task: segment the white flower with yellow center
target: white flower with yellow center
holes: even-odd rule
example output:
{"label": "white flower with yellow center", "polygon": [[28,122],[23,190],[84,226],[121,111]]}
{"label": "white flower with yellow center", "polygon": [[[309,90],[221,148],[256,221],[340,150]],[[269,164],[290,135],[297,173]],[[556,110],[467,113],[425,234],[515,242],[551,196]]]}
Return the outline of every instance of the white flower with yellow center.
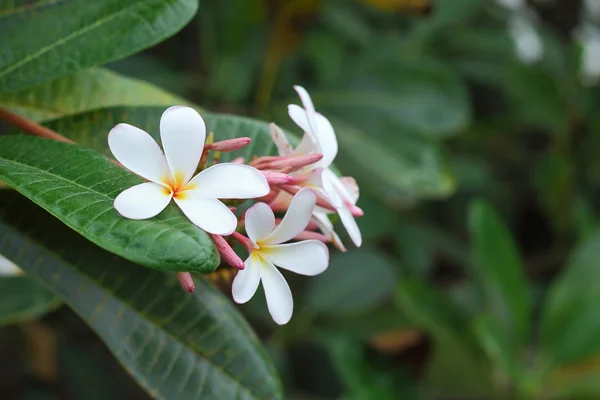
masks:
{"label": "white flower with yellow center", "polygon": [[245,227],[251,244],[248,244],[250,255],[245,261],[245,268],[237,274],[233,282],[232,292],[234,300],[238,303],[245,303],[253,297],[261,281],[263,285],[269,311],[274,321],[278,324],[286,324],[291,318],[293,311],[293,299],[288,283],[275,266],[300,274],[311,276],[316,275],[326,270],[329,262],[329,253],[326,245],[318,240],[309,240],[286,244],[281,244],[292,239],[306,228],[316,203],[316,196],[311,189],[304,188],[295,195],[291,202],[288,210],[280,224],[275,227],[275,217],[270,207],[264,203],[257,203],[248,210],[245,217]]}
{"label": "white flower with yellow center", "polygon": [[193,176],[203,153],[206,131],[205,123],[200,115],[192,108],[175,105],[164,112],[160,121],[160,135],[164,152],[150,135],[144,131],[128,124],[120,123],[110,131],[108,139],[109,146],[115,158],[126,168],[149,181],[127,189],[117,196],[114,203],[115,209],[123,216],[130,219],[148,219],[160,213],[173,199],[190,221],[208,233],[223,235],[229,235],[236,229],[237,219],[230,209],[218,199],[246,199],[260,197],[269,193],[269,186],[264,176],[256,169],[246,165],[226,163],[214,165]]}

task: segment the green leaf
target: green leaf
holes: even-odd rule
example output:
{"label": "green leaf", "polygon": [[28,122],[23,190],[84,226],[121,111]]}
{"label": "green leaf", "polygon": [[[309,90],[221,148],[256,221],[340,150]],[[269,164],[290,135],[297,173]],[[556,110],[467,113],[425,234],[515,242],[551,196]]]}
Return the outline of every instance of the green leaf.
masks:
{"label": "green leaf", "polygon": [[448,299],[421,280],[415,279],[402,281],[396,288],[396,301],[400,308],[413,323],[433,336],[436,341],[448,344],[458,345],[460,347],[466,347],[468,339],[465,334],[467,330],[466,324],[461,313]]}
{"label": "green leaf", "polygon": [[356,177],[358,181],[377,191],[386,198],[395,199],[399,197],[419,198],[426,197],[445,197],[454,192],[456,185],[454,177],[448,166],[448,162],[439,144],[430,141],[413,135],[391,134],[383,140],[379,139],[373,135],[371,130],[361,131],[332,117],[331,121],[336,130],[340,148],[340,155],[335,162],[339,167]]}
{"label": "green leaf", "polygon": [[197,9],[197,0],[114,0],[92,1],[84,0],[44,1],[17,0],[0,2],[0,55],[0,92],[15,92],[55,78],[68,75],[79,70],[127,56],[151,46],[172,35],[184,26],[193,16]]}
{"label": "green leaf", "polygon": [[306,295],[306,305],[319,314],[341,316],[345,314],[354,314],[365,313],[375,308],[392,295],[397,278],[396,269],[389,259],[381,253],[368,250],[352,250],[345,253],[337,254],[333,257],[327,270],[323,273],[310,280]]}
{"label": "green leaf", "polygon": [[[124,122],[135,126],[146,131],[160,143],[159,126],[160,118],[166,107],[116,107],[96,110],[64,118],[46,123],[45,125],[73,140],[80,145],[93,148],[112,158],[107,141],[108,133],[116,124]],[[276,153],[276,149],[270,137],[267,123],[249,118],[231,115],[210,113],[202,111],[201,114],[207,125],[207,130],[215,133],[215,141],[224,140],[244,136],[250,137],[252,141],[247,147],[233,152],[222,153],[220,161],[226,162],[238,157],[244,157],[247,161],[254,155],[267,155]]]}
{"label": "green leaf", "polygon": [[471,271],[477,278],[481,286],[481,291],[484,295],[488,312],[501,326],[507,341],[513,346],[518,346],[524,344],[529,334],[531,313],[529,294],[524,273],[524,268],[516,247],[508,230],[492,207],[486,202],[482,200],[477,200],[470,204],[469,215],[469,225],[475,260],[475,264]]}
{"label": "green leaf", "polygon": [[44,285],[35,279],[25,276],[0,276],[0,291],[1,295],[0,308],[0,326],[33,319],[37,318],[57,308],[61,303],[59,299]]}
{"label": "green leaf", "polygon": [[228,299],[204,280],[197,280],[195,295],[188,294],[180,289],[175,275],[143,268],[109,253],[90,243],[32,204],[14,193],[0,198],[0,252],[19,265],[30,275],[38,278],[53,289],[93,328],[124,367],[156,399],[282,399],[280,386],[273,367],[256,337]]}
{"label": "green leaf", "polygon": [[541,327],[541,341],[542,353],[549,366],[557,367],[575,363],[600,354],[600,343],[598,339],[600,332],[600,315],[597,308],[600,303],[600,255],[598,251],[600,244],[600,231],[597,230],[576,249],[572,255],[568,264],[549,290],[545,304]]}
{"label": "green leaf", "polygon": [[219,265],[219,256],[209,236],[190,222],[173,204],[155,218],[143,221],[126,219],[120,216],[113,207],[114,198],[122,191],[144,181],[138,177],[118,166],[94,151],[63,143],[29,136],[11,135],[0,137],[0,178],[89,240],[106,249],[130,260],[151,268],[167,270],[211,272]]}
{"label": "green leaf", "polygon": [[5,108],[27,118],[37,122],[54,119],[95,109],[116,106],[144,106],[159,105],[166,107],[176,104],[184,105],[188,102],[153,85],[136,79],[127,77],[101,68],[92,68],[15,93],[5,94],[0,94],[0,105]]}

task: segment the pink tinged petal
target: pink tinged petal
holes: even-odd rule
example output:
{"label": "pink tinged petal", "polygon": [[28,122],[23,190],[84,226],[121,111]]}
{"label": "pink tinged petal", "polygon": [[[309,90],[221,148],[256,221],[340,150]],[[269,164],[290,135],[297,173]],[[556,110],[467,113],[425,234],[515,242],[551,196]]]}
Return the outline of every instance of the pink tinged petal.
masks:
{"label": "pink tinged petal", "polygon": [[352,177],[342,177],[341,176],[340,181],[343,187],[348,194],[350,200],[352,204],[356,204],[359,198],[359,188],[357,184],[355,179]]}
{"label": "pink tinged petal", "polygon": [[174,200],[189,220],[203,230],[211,234],[224,235],[229,235],[236,229],[237,223],[237,219],[227,206],[215,198],[206,195],[202,192],[187,190],[179,193]]}
{"label": "pink tinged petal", "polygon": [[337,233],[335,231],[333,225],[327,216],[326,212],[314,211],[313,214],[313,219],[316,223],[321,231],[325,236],[329,237],[332,242],[336,248],[345,253],[347,250]]}
{"label": "pink tinged petal", "polygon": [[291,184],[295,185],[306,186],[316,188],[323,188],[323,179],[322,181],[323,169],[321,168],[317,168],[304,175],[295,176]]}
{"label": "pink tinged petal", "polygon": [[272,139],[277,148],[280,155],[284,156],[289,154],[292,152],[292,148],[283,131],[274,123],[269,123],[269,132]]}
{"label": "pink tinged petal", "polygon": [[232,237],[238,241],[241,245],[243,245],[250,255],[254,250],[255,249],[254,245],[250,239],[235,231],[232,233]]}
{"label": "pink tinged petal", "polygon": [[343,224],[351,239],[357,247],[360,247],[362,243],[362,238],[361,233],[357,224],[349,209],[345,207],[343,207],[337,210],[341,220]]}
{"label": "pink tinged petal", "polygon": [[269,311],[273,319],[277,324],[282,325],[286,324],[290,320],[293,313],[293,300],[290,288],[282,274],[269,262],[263,259],[261,264],[261,278]]}
{"label": "pink tinged petal", "polygon": [[311,189],[305,188],[299,191],[294,197],[291,202],[287,212],[282,221],[267,237],[261,240],[262,244],[277,244],[285,242],[293,238],[306,228],[311,217],[311,215],[316,203],[316,196]]}
{"label": "pink tinged petal", "polygon": [[193,293],[195,291],[195,287],[194,282],[189,272],[179,272],[177,274],[180,284],[180,285],[185,291],[189,293]]}
{"label": "pink tinged petal", "polygon": [[247,137],[242,137],[215,142],[211,144],[206,144],[205,148],[210,150],[224,152],[230,152],[241,149],[247,146],[251,142],[251,138]]}
{"label": "pink tinged petal", "polygon": [[109,132],[108,139],[109,147],[116,160],[129,170],[142,177],[156,183],[167,184],[171,181],[171,174],[165,156],[160,148],[153,138],[147,132],[128,124],[122,123],[117,125]]}
{"label": "pink tinged petal", "polygon": [[251,254],[244,263],[245,267],[244,269],[239,271],[234,279],[232,287],[232,294],[235,302],[241,304],[245,303],[251,299],[255,293],[259,285],[261,277],[261,265],[260,258],[255,254]]}
{"label": "pink tinged petal", "polygon": [[176,185],[182,186],[190,180],[196,169],[202,155],[206,133],[206,129],[205,124],[201,116],[193,109],[189,107],[179,106],[174,106],[167,109],[163,114],[160,121],[160,129],[161,139],[168,164],[173,176]]}
{"label": "pink tinged petal", "polygon": [[245,216],[245,228],[249,238],[253,243],[255,245],[257,241],[268,236],[274,228],[275,224],[275,218],[272,210],[266,203],[257,203],[248,209]]}
{"label": "pink tinged petal", "polygon": [[261,247],[261,255],[276,266],[303,275],[311,276],[319,274],[326,270],[329,263],[329,253],[326,245],[320,241],[316,240],[308,240],[300,242]]}
{"label": "pink tinged petal", "polygon": [[235,158],[235,159],[231,161],[231,163],[236,164],[243,164],[245,160],[244,157],[239,157]]}
{"label": "pink tinged petal", "polygon": [[292,199],[293,195],[287,192],[283,191],[279,191],[275,198],[269,202],[269,206],[273,211],[278,212],[282,212],[288,209]]}
{"label": "pink tinged petal", "polygon": [[201,191],[204,195],[223,199],[244,199],[255,198],[267,195],[270,190],[267,180],[257,169],[246,165],[227,163],[212,166],[206,169],[193,178],[188,185],[192,190]]}
{"label": "pink tinged petal", "polygon": [[170,191],[163,186],[152,182],[147,182],[132,187],[124,191],[117,196],[114,202],[114,206],[118,213],[124,217],[130,219],[141,220],[151,218],[159,214],[169,203],[172,197]]}
{"label": "pink tinged petal", "polygon": [[298,241],[307,240],[316,240],[320,241],[324,243],[328,243],[331,242],[331,238],[321,233],[316,232],[309,230],[305,230],[301,232],[295,237],[294,236],[294,240]]}

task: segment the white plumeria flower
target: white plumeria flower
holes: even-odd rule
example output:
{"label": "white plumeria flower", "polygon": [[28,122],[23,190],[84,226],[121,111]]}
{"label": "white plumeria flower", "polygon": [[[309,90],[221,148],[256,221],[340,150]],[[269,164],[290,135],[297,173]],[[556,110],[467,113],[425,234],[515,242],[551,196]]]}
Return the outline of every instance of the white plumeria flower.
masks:
{"label": "white plumeria flower", "polygon": [[110,131],[108,139],[109,146],[116,159],[126,168],[149,181],[125,190],[115,199],[114,206],[121,215],[130,219],[145,219],[153,217],[160,213],[173,199],[190,221],[208,233],[223,235],[229,235],[236,229],[237,219],[230,209],[218,199],[244,199],[260,197],[266,195],[270,189],[265,177],[256,169],[247,165],[226,163],[211,166],[193,177],[203,152],[206,135],[206,127],[202,118],[192,107],[174,106],[164,112],[160,121],[160,134],[164,152],[149,134],[140,129],[125,123],[118,124]]}
{"label": "white plumeria flower", "polygon": [[517,56],[521,61],[527,64],[532,64],[541,60],[543,56],[544,51],[542,39],[535,27],[531,17],[528,16],[527,13],[519,13],[510,18],[508,30],[513,39]]}
{"label": "white plumeria flower", "polygon": [[[297,105],[288,105],[289,116],[305,133],[303,140],[295,151],[304,151],[308,146],[305,142],[310,138],[313,144],[312,151],[323,154],[323,158],[318,162],[312,165],[311,168],[322,168],[321,184],[332,206],[336,208],[342,222],[354,244],[360,248],[362,241],[361,233],[349,207],[356,205],[356,200],[334,172],[330,168],[338,152],[338,144],[334,130],[329,120],[316,111],[308,93],[302,86],[294,86],[302,101],[303,108]],[[281,133],[281,143],[276,145],[280,151],[286,146],[283,142],[285,135]],[[358,192],[358,186],[351,190]]]}
{"label": "white plumeria flower", "polygon": [[329,255],[327,247],[324,243],[316,240],[309,240],[286,244],[281,244],[297,236],[307,226],[316,203],[316,196],[310,188],[303,188],[294,197],[286,214],[280,224],[275,227],[275,217],[270,207],[264,203],[257,203],[248,210],[245,217],[245,227],[253,248],[250,255],[245,261],[245,268],[238,272],[233,282],[232,292],[234,300],[238,303],[244,303],[250,300],[255,293],[261,281],[263,285],[269,311],[274,321],[281,325],[286,324],[291,318],[293,311],[293,299],[288,283],[275,266],[303,275],[312,276],[323,272],[327,268],[329,261]]}

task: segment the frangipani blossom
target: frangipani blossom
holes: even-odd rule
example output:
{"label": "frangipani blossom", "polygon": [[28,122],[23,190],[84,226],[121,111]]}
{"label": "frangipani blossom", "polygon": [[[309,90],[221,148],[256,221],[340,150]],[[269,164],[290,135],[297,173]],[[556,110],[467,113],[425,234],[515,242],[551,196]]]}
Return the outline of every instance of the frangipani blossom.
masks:
{"label": "frangipani blossom", "polygon": [[0,254],[0,276],[14,276],[23,274],[23,271],[19,268],[12,262]]}
{"label": "frangipani blossom", "polygon": [[319,274],[327,268],[329,260],[329,253],[325,244],[317,240],[309,240],[286,244],[282,244],[298,235],[308,225],[312,211],[316,203],[316,196],[312,190],[305,188],[297,193],[291,202],[288,210],[280,224],[275,227],[275,217],[270,207],[264,203],[257,203],[248,210],[245,217],[245,226],[251,244],[248,244],[250,255],[245,261],[245,269],[239,271],[233,282],[232,292],[234,300],[238,303],[244,303],[250,300],[255,293],[261,281],[263,285],[269,311],[275,322],[280,325],[285,324],[290,320],[293,312],[293,299],[288,283],[275,266],[300,274],[311,276]]}
{"label": "frangipani blossom", "polygon": [[303,104],[304,108],[297,105],[289,105],[288,110],[291,118],[305,133],[302,140],[296,149],[292,149],[283,132],[277,127],[272,127],[271,134],[281,155],[294,154],[298,155],[313,152],[324,154],[323,158],[318,162],[307,167],[303,172],[308,176],[312,173],[317,173],[317,176],[310,176],[309,182],[316,186],[320,186],[333,207],[335,207],[340,218],[350,237],[356,246],[360,247],[362,243],[362,237],[353,215],[353,210],[358,210],[355,206],[358,196],[358,187],[353,179],[353,185],[343,183],[340,179],[330,168],[338,152],[338,144],[334,130],[330,122],[322,115],[316,111],[309,95],[305,89],[300,86],[295,86]]}
{"label": "frangipani blossom", "polygon": [[202,156],[206,134],[205,124],[201,116],[192,108],[175,105],[164,112],[160,121],[160,134],[164,152],[148,133],[131,125],[122,123],[117,125],[110,131],[108,139],[109,146],[115,158],[125,167],[148,181],[123,191],[115,200],[114,207],[123,216],[130,219],[148,219],[160,213],[173,199],[190,221],[208,233],[223,235],[230,235],[237,227],[237,219],[230,209],[218,199],[243,199],[254,198],[266,195],[270,189],[265,177],[256,169],[246,165],[226,163],[214,165],[193,176]]}

